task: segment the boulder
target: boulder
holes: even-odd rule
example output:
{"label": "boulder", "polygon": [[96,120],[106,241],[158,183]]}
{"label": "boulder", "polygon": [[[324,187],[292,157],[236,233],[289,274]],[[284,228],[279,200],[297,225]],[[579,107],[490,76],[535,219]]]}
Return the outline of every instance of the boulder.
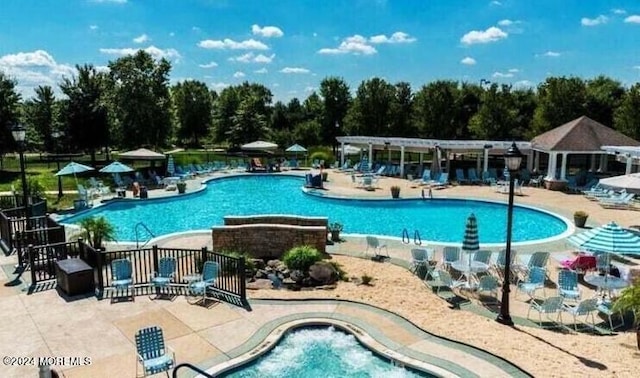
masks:
{"label": "boulder", "polygon": [[277,268],[278,266],[279,265],[283,263],[279,260],[275,259],[274,260],[270,260],[267,262],[267,266],[271,268]]}
{"label": "boulder", "polygon": [[256,269],[263,269],[265,268],[265,264],[264,260],[260,259],[251,259],[251,261]]}
{"label": "boulder", "polygon": [[335,268],[330,264],[323,261],[314,263],[309,270],[309,275],[316,285],[331,285],[337,282],[338,278],[338,274]]}
{"label": "boulder", "polygon": [[248,290],[252,290],[269,289],[273,288],[273,284],[271,280],[269,279],[257,279],[253,282],[251,282],[247,283],[246,287]]}
{"label": "boulder", "polygon": [[297,270],[293,270],[290,274],[290,279],[294,281],[295,282],[300,282],[304,279],[304,275],[301,271]]}

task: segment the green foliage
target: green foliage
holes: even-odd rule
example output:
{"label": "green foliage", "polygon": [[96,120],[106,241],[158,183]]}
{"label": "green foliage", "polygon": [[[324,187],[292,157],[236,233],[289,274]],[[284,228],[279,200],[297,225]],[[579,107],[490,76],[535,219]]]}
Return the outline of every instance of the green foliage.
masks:
{"label": "green foliage", "polygon": [[328,226],[329,231],[337,231],[339,232],[343,230],[343,226],[341,223],[337,222],[332,222],[334,223],[330,223]]}
{"label": "green foliage", "polygon": [[84,231],[83,235],[89,243],[95,248],[101,248],[104,241],[115,241],[115,227],[104,217],[89,217],[82,219],[79,223]]}
{"label": "green foliage", "polygon": [[193,79],[178,83],[173,86],[171,91],[178,121],[178,137],[190,141],[194,146],[199,146],[201,139],[209,134],[209,129],[212,123],[212,100],[211,95],[205,83]]}
{"label": "green foliage", "polygon": [[583,79],[575,77],[550,77],[538,86],[537,107],[534,112],[533,125],[533,130],[534,135],[538,135],[577,118],[585,114],[587,109],[585,108],[586,98],[586,86]]}
{"label": "green foliage", "polygon": [[[42,183],[40,177],[36,176],[27,176],[27,194],[31,196],[35,196],[39,197],[44,198],[45,193],[46,189]],[[21,194],[23,193],[22,184],[22,179],[17,179],[13,184],[16,190],[16,193]]]}
{"label": "green foliage", "polygon": [[291,270],[299,270],[305,273],[308,272],[309,268],[316,262],[322,260],[322,256],[317,249],[307,245],[295,247],[285,253],[283,260],[284,264]]}
{"label": "green foliage", "polygon": [[630,310],[634,315],[634,324],[637,328],[640,324],[640,280],[637,279],[632,285],[622,290],[620,296],[615,300],[613,308],[613,312],[619,312],[623,313]]}
{"label": "green foliage", "polygon": [[17,82],[0,70],[0,155],[15,147],[15,143],[11,134],[11,127],[18,123],[19,112],[18,107],[20,100],[20,96],[16,90]]}
{"label": "green foliage", "polygon": [[[243,252],[233,251],[224,251],[220,254],[238,259],[244,260],[245,268],[251,270],[255,269],[255,265],[253,261],[251,256]],[[235,264],[229,261],[227,263],[223,263],[221,268],[223,272],[228,273],[234,273],[236,268]]]}
{"label": "green foliage", "polygon": [[324,100],[322,108],[323,110],[321,118],[316,118],[322,125],[321,135],[323,144],[331,145],[335,143],[335,138],[341,131],[336,126],[336,121],[339,125],[343,125],[345,117],[352,101],[349,87],[343,78],[337,77],[325,77],[320,84],[320,94]]}
{"label": "green foliage", "polygon": [[589,214],[584,211],[579,210],[579,211],[574,212],[574,217],[583,218],[589,217],[588,216]]}
{"label": "green foliage", "polygon": [[316,160],[321,161],[325,160],[324,161],[325,165],[326,168],[331,162],[332,158],[332,154],[326,151],[322,150],[316,150],[315,152],[311,153],[309,157],[309,161],[312,162]]}
{"label": "green foliage", "polygon": [[339,280],[344,281],[349,281],[349,278],[347,273],[343,268],[341,264],[335,261],[327,261],[335,270],[337,272],[338,278]]}
{"label": "green foliage", "polygon": [[614,125],[617,130],[636,140],[640,140],[640,83],[637,83],[630,87],[624,95],[618,108],[614,110]]}
{"label": "green foliage", "polygon": [[380,78],[375,78],[361,82],[357,90],[356,97],[349,111],[349,127],[351,132],[357,131],[358,135],[366,135],[389,136],[394,135],[391,127],[393,120],[392,108],[396,92],[396,88],[391,84]]}
{"label": "green foliage", "polygon": [[361,281],[363,285],[370,285],[373,280],[373,277],[367,274],[363,274],[361,277]]}

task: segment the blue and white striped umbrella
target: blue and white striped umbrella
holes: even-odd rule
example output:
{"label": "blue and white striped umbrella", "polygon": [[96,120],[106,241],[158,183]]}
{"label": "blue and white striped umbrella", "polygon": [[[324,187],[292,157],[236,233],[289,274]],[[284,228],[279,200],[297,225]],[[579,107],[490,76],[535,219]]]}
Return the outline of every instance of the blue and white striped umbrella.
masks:
{"label": "blue and white striped umbrella", "polygon": [[633,233],[622,228],[613,221],[607,224],[567,238],[567,241],[577,247],[587,251],[596,252],[618,254],[640,254],[640,237]]}
{"label": "blue and white striped umbrella", "polygon": [[172,177],[175,173],[175,166],[174,159],[172,155],[170,155],[168,159],[167,166],[167,171]]}
{"label": "blue and white striped umbrella", "polygon": [[469,271],[471,271],[471,260],[472,262],[471,254],[476,252],[480,249],[479,242],[479,238],[477,222],[476,216],[472,212],[467,219],[465,229],[462,245],[462,250],[468,253],[468,257]]}

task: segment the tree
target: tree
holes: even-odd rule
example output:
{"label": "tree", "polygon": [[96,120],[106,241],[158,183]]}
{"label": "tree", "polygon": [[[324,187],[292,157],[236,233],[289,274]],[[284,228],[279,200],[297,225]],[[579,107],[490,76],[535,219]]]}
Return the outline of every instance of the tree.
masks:
{"label": "tree", "polygon": [[324,106],[321,99],[319,95],[314,91],[307,98],[303,103],[304,116],[304,120],[315,120],[321,122],[324,112]]}
{"label": "tree", "polygon": [[25,103],[26,122],[30,125],[37,134],[42,142],[45,151],[50,152],[54,152],[54,142],[52,134],[54,130],[54,125],[57,120],[56,109],[56,101],[53,90],[50,86],[39,86],[35,89],[36,97],[30,100]]}
{"label": "tree", "polygon": [[20,101],[20,96],[15,89],[17,83],[8,77],[0,70],[0,156],[14,146],[14,141],[10,130],[18,123],[18,105]]}
{"label": "tree", "polygon": [[630,88],[629,88],[623,97],[620,105],[616,110],[614,114],[614,125],[617,130],[634,139],[640,140],[640,83],[637,83]]}
{"label": "tree", "polygon": [[520,135],[514,135],[514,130],[516,127],[517,114],[511,94],[511,87],[507,85],[498,86],[498,84],[493,84],[481,95],[481,105],[477,113],[471,119],[469,125],[469,129],[473,137],[480,139],[496,139],[501,140],[515,139]]}
{"label": "tree", "polygon": [[212,122],[212,110],[213,104],[211,99],[211,95],[205,83],[193,80],[188,80],[174,85],[172,89],[173,102],[178,123],[178,129],[177,134],[179,138],[189,140],[196,146],[200,146],[200,140],[208,135]]}
{"label": "tree", "polygon": [[145,145],[154,147],[164,145],[171,135],[172,128],[171,105],[168,80],[171,64],[163,58],[156,62],[149,53],[139,50],[136,54],[120,58],[115,61],[109,62],[110,76],[114,92],[114,102],[118,124],[118,132],[122,146],[130,148]]}
{"label": "tree", "polygon": [[98,73],[92,65],[76,66],[77,74],[70,78],[65,78],[60,85],[61,90],[68,97],[63,103],[67,129],[65,130],[66,138],[74,149],[81,150],[88,150],[91,154],[93,163],[95,163],[95,150],[103,146],[108,146],[110,137],[108,110],[105,98],[105,91],[106,78],[104,74]]}
{"label": "tree", "polygon": [[472,118],[479,110],[481,105],[481,98],[484,92],[484,88],[476,84],[463,83],[460,89],[457,103],[458,111],[458,120],[456,123],[458,129],[456,133],[461,139],[470,139],[472,134],[469,128],[469,125]]}
{"label": "tree", "polygon": [[323,100],[323,116],[320,122],[322,126],[321,134],[323,143],[328,144],[334,144],[336,137],[340,131],[336,124],[342,126],[351,102],[351,97],[349,88],[344,79],[336,77],[327,77],[322,80],[320,84],[320,94]]}
{"label": "tree", "polygon": [[236,87],[230,86],[222,90],[214,105],[213,110],[214,138],[216,142],[223,142],[227,140],[228,134],[233,127],[233,118],[240,103],[240,99],[238,91]]}
{"label": "tree", "polygon": [[397,82],[394,87],[394,94],[390,110],[391,123],[390,128],[393,135],[405,137],[411,137],[418,134],[413,125],[412,121],[413,103],[413,96],[410,84],[406,82]]}
{"label": "tree", "polygon": [[621,83],[602,75],[586,82],[586,101],[585,108],[587,116],[609,127],[613,127],[614,121],[614,112],[618,108],[626,90],[622,87]]}
{"label": "tree", "polygon": [[260,112],[264,100],[257,95],[249,95],[242,99],[236,113],[232,118],[233,124],[232,128],[228,132],[227,138],[231,145],[236,146],[256,140],[265,138],[269,134],[269,130],[267,126],[266,116]]}
{"label": "tree", "polygon": [[391,128],[393,120],[392,115],[392,104],[395,98],[396,92],[396,88],[382,79],[378,78],[375,78],[361,82],[357,90],[353,105],[349,110],[349,122],[347,126],[352,133],[367,135],[385,136],[389,136],[393,134]]}
{"label": "tree", "polygon": [[538,105],[535,111],[532,126],[533,135],[538,135],[559,126],[571,121],[585,114],[586,88],[584,81],[580,78],[572,77],[568,78],[564,77],[550,77],[538,86]]}
{"label": "tree", "polygon": [[456,105],[458,97],[458,84],[453,81],[435,81],[421,88],[414,98],[414,123],[417,127],[419,131],[419,137],[442,139],[455,139],[457,134],[457,125],[459,121],[458,109]]}

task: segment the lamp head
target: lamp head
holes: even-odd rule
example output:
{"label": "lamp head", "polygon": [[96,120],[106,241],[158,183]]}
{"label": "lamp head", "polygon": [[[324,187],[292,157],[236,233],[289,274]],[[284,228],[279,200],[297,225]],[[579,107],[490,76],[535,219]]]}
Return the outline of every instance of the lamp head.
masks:
{"label": "lamp head", "polygon": [[514,141],[504,155],[505,164],[507,168],[510,172],[514,172],[518,170],[521,164],[523,158],[522,154],[515,143]]}
{"label": "lamp head", "polygon": [[18,124],[12,130],[12,135],[15,141],[19,143],[19,144],[23,144],[25,142],[26,136],[26,130],[23,126]]}

